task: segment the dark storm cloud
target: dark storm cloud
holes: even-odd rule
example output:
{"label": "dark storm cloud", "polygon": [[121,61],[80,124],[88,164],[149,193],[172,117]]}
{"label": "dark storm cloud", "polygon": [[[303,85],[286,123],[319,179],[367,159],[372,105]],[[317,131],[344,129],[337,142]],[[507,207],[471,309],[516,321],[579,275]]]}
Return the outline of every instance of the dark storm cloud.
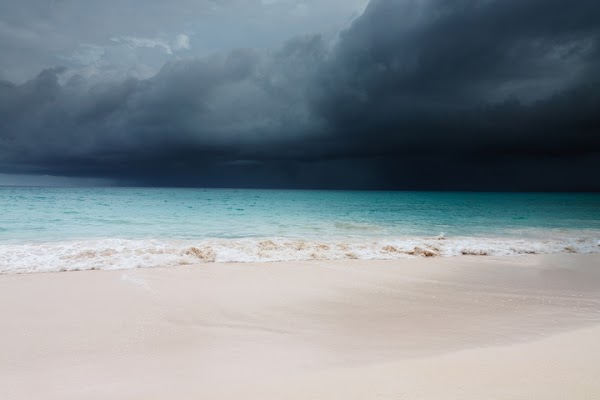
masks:
{"label": "dark storm cloud", "polygon": [[[136,180],[167,178],[177,182],[220,167],[227,176],[227,171],[259,164],[261,159],[272,159],[279,149],[286,149],[289,142],[310,139],[307,133],[317,132],[317,124],[307,108],[306,94],[314,66],[319,65],[325,50],[318,36],[291,40],[280,52],[266,56],[251,50],[234,51],[224,56],[166,64],[154,78],[140,81],[132,79],[122,82],[90,85],[77,75],[61,86],[59,82],[62,69],[47,69],[33,80],[18,86],[7,83],[0,86],[0,129],[2,166],[6,172],[53,172],[67,174],[117,175]],[[238,162],[250,158],[252,163]]]}
{"label": "dark storm cloud", "polygon": [[119,178],[123,183],[225,186],[534,190],[600,190],[600,23],[600,2],[581,0],[569,3],[555,0],[452,1],[446,0],[403,1],[374,0],[333,46],[317,35],[294,38],[276,52],[243,50],[201,59],[169,62],[152,79],[97,83],[75,76],[61,82],[67,71],[58,68],[45,70],[36,78],[20,85],[0,82],[0,173],[47,173],[71,176]]}

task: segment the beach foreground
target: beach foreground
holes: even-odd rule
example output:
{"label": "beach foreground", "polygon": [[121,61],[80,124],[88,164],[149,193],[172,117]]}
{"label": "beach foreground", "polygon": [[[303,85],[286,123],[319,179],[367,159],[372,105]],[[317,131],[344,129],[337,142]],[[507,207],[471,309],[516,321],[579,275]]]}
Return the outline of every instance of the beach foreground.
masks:
{"label": "beach foreground", "polygon": [[172,399],[235,398],[254,399],[596,399],[600,394],[600,255],[559,254],[499,258],[470,257],[381,261],[326,261],[259,264],[205,264],[194,266],[116,271],[93,271],[0,276],[0,391],[2,399]]}

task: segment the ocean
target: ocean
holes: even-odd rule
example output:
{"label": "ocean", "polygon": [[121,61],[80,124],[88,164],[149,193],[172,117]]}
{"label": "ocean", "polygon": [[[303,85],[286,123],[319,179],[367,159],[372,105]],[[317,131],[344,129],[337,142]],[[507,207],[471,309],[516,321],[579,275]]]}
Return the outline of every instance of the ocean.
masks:
{"label": "ocean", "polygon": [[588,253],[600,252],[600,194],[483,193],[267,190],[146,188],[84,188],[0,187],[0,273],[11,273],[194,265],[209,262],[243,262],[354,259],[390,259],[439,256],[544,254],[566,252]]}

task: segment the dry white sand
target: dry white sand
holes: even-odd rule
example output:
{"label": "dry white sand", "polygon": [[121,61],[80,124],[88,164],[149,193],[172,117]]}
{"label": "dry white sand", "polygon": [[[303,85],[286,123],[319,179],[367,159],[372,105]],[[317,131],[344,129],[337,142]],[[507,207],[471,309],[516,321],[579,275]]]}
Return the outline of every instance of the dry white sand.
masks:
{"label": "dry white sand", "polygon": [[600,255],[557,255],[504,258],[470,257],[377,262],[373,261],[317,262],[260,264],[215,264],[176,268],[79,272],[0,276],[0,399],[24,399],[502,399],[600,399]]}

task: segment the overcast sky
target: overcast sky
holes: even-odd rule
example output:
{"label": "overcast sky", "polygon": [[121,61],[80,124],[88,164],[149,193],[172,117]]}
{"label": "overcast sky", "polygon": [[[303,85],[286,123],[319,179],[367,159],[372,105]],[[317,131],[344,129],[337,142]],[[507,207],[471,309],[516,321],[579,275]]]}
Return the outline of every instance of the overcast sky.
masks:
{"label": "overcast sky", "polygon": [[474,190],[600,190],[600,3],[595,0],[360,0],[205,0],[147,1],[3,0],[0,4],[0,184],[93,184],[182,186]]}

